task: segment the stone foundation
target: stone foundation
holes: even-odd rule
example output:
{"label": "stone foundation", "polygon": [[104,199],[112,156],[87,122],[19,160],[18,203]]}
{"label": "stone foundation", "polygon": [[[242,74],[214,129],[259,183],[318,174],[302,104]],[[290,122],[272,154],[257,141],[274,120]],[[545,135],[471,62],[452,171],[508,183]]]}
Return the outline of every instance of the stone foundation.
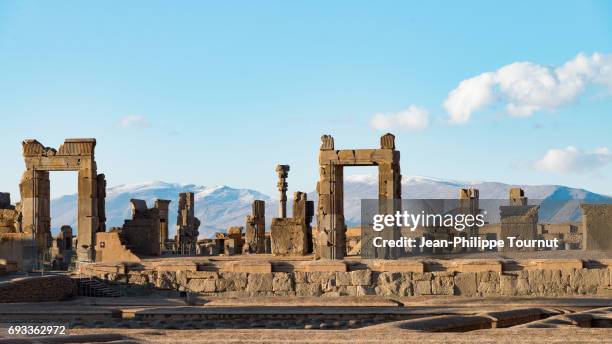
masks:
{"label": "stone foundation", "polygon": [[76,285],[70,277],[61,275],[51,275],[40,277],[29,277],[17,280],[4,282],[0,283],[0,303],[29,302],[58,301],[68,299],[76,295]]}
{"label": "stone foundation", "polygon": [[127,265],[104,266],[93,264],[82,267],[82,272],[112,281],[148,286],[155,288],[185,291],[211,296],[238,297],[265,296],[354,296],[373,295],[393,297],[432,295],[490,296],[549,296],[596,295],[599,290],[610,288],[612,261],[591,262],[585,263],[579,260],[551,261],[505,262],[492,261],[444,262],[425,263],[412,261],[401,262],[391,261],[345,262],[341,261],[315,262],[289,262],[243,261],[192,263],[153,263],[135,268]]}

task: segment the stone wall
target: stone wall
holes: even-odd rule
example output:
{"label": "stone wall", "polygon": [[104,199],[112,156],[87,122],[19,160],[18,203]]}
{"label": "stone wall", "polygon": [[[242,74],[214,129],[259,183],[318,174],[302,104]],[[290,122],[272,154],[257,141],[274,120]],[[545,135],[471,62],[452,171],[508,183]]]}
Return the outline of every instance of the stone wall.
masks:
{"label": "stone wall", "polygon": [[237,262],[233,267],[238,269],[222,268],[218,271],[198,271],[196,265],[188,266],[162,266],[138,271],[120,270],[106,268],[97,270],[92,266],[89,273],[113,281],[126,280],[130,283],[158,288],[192,292],[212,296],[239,297],[262,296],[349,296],[375,295],[392,297],[436,295],[487,296],[547,296],[596,295],[600,288],[610,288],[610,265],[591,268],[569,262],[562,264],[537,262],[523,269],[502,271],[494,265],[466,265],[444,271],[419,272],[407,271],[411,266],[393,265],[386,269],[395,271],[381,271],[380,266],[375,265],[350,271],[329,271],[329,266],[308,266],[302,271],[283,272],[271,270],[270,264],[258,263],[249,267]]}
{"label": "stone wall", "polygon": [[52,275],[54,276],[31,277],[0,283],[0,303],[25,302],[59,301],[67,299],[76,295],[76,285],[70,277],[61,275]]}

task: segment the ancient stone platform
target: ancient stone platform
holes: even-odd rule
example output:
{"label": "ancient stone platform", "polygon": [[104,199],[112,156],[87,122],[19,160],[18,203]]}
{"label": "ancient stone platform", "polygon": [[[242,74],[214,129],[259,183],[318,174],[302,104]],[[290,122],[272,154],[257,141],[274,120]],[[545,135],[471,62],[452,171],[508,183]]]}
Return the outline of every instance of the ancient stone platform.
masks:
{"label": "ancient stone platform", "polygon": [[137,264],[104,264],[94,263],[81,266],[81,273],[119,284],[131,284],[152,288],[178,291],[210,296],[238,297],[273,296],[315,296],[332,297],[372,295],[402,297],[430,295],[493,296],[543,296],[602,295],[610,292],[612,259],[591,260],[569,259],[490,260],[369,260],[363,259],[331,260],[279,259],[247,256],[238,258],[228,257],[221,259],[196,259],[186,258],[145,260]]}

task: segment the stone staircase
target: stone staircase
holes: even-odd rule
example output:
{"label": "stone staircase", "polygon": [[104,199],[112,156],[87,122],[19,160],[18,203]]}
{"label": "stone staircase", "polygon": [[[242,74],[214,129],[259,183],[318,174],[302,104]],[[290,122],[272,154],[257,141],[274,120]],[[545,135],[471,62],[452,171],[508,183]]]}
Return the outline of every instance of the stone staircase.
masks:
{"label": "stone staircase", "polygon": [[79,296],[98,297],[120,297],[121,293],[118,289],[99,279],[86,277],[87,278],[75,278],[77,285],[77,292]]}

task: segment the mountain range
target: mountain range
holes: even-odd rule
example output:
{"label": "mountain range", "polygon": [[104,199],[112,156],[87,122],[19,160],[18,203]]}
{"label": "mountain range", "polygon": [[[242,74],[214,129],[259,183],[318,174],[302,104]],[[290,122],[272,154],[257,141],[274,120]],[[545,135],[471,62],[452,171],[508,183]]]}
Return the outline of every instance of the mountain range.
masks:
{"label": "mountain range", "polygon": [[[120,185],[107,188],[106,205],[107,228],[122,225],[124,220],[130,218],[130,207],[129,202],[130,198],[144,199],[150,207],[156,198],[171,200],[169,222],[171,236],[173,236],[176,221],[178,193],[190,191],[195,193],[195,213],[202,223],[200,230],[200,237],[212,237],[215,232],[224,231],[231,226],[244,226],[246,214],[250,214],[252,200],[259,199],[266,201],[266,222],[267,226],[278,211],[278,200],[255,190],[233,188],[229,186],[220,186],[210,187],[192,184],[184,184],[152,181],[136,184]],[[579,221],[580,217],[579,201],[598,203],[603,202],[612,202],[612,197],[561,185],[513,185],[497,182],[471,182],[446,180],[417,176],[404,176],[402,180],[402,199],[457,199],[460,188],[471,187],[479,189],[481,199],[503,200],[507,198],[509,188],[514,186],[524,188],[526,196],[536,203],[548,204],[545,210],[540,212],[540,222],[556,222]],[[378,190],[378,177],[374,175],[352,175],[345,178],[344,185],[345,205],[345,217],[348,227],[360,224],[360,203],[362,199],[376,199]],[[76,228],[76,211],[77,194],[61,196],[51,201],[52,226],[55,230],[62,225],[70,225]],[[291,195],[294,190],[289,190],[288,217],[291,213]],[[308,199],[316,201],[316,191],[308,192]],[[481,201],[486,211],[487,201]],[[565,202],[568,200],[576,200],[576,202]]]}

